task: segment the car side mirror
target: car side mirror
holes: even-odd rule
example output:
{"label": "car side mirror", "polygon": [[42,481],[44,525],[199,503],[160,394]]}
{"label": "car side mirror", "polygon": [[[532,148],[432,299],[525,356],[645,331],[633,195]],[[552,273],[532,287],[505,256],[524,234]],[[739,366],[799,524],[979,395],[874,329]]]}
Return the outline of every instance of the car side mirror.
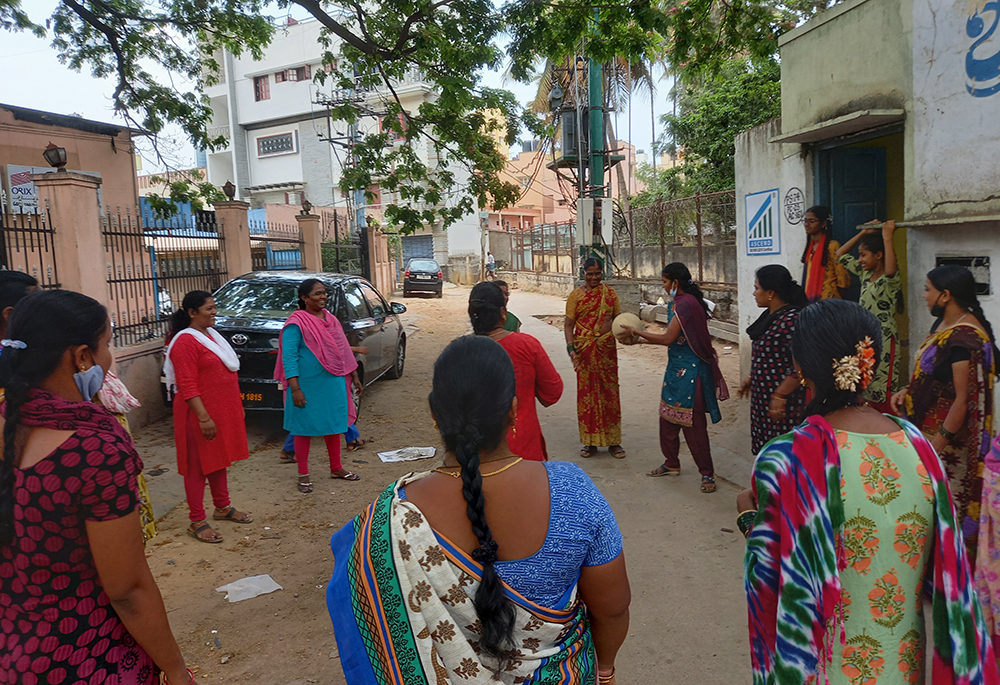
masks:
{"label": "car side mirror", "polygon": [[397,315],[405,313],[407,310],[406,306],[400,303],[392,302],[391,307],[392,312]]}

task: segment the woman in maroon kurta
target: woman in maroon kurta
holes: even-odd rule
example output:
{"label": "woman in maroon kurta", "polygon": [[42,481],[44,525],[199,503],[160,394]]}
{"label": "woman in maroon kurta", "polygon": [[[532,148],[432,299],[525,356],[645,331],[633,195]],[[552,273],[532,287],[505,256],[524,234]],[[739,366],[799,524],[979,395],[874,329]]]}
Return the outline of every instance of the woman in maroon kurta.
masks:
{"label": "woman in maroon kurta", "polygon": [[238,511],[230,504],[226,469],[234,462],[248,458],[249,454],[237,373],[239,363],[235,352],[214,328],[216,307],[210,293],[194,290],[185,296],[181,309],[173,316],[171,341],[165,356],[165,372],[168,388],[177,395],[173,404],[175,441],[177,446],[178,470],[184,479],[191,526],[188,532],[203,542],[221,542],[222,538],[208,524],[203,502],[206,479],[209,485],[215,507],[213,519],[245,523],[253,521],[248,514]]}
{"label": "woman in maroon kurta", "polygon": [[470,297],[469,312],[476,335],[487,335],[497,341],[507,352],[513,363],[516,378],[517,412],[516,422],[508,436],[508,445],[514,454],[528,460],[544,461],[548,459],[545,442],[537,415],[536,399],[544,406],[550,406],[560,399],[563,389],[563,382],[540,342],[530,335],[505,330],[506,312],[504,295],[496,283],[484,282],[474,287]]}

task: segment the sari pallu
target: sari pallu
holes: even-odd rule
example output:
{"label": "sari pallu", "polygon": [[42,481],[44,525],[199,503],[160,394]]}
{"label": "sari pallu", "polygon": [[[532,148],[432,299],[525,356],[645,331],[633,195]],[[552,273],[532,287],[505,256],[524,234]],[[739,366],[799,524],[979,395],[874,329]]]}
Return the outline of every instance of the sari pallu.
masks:
{"label": "sari pallu", "polygon": [[479,653],[478,642],[481,629],[472,600],[480,582],[482,569],[469,555],[435,533],[417,507],[399,497],[398,489],[427,474],[408,475],[391,485],[366,510],[332,537],[331,544],[335,559],[334,572],[326,594],[347,685],[423,685],[508,683],[542,683],[554,685],[594,684],[597,679],[596,655],[584,607],[577,599],[575,586],[563,599],[564,609],[550,609],[531,602],[505,584],[506,594],[515,606],[516,615],[513,645],[499,666]]}
{"label": "sari pallu", "polygon": [[992,438],[994,367],[992,344],[983,330],[971,324],[961,324],[929,335],[917,351],[914,368],[905,405],[908,419],[930,438],[938,433],[955,398],[954,380],[943,383],[934,380],[933,373],[939,365],[947,363],[954,348],[960,347],[970,351],[967,412],[964,424],[955,437],[941,452],[940,457],[946,468],[971,564],[975,566],[976,559],[984,458],[989,451]]}
{"label": "sari pallu", "polygon": [[567,301],[567,317],[575,319],[574,343],[577,356],[577,402],[579,429],[581,443],[588,446],[607,446],[621,444],[621,412],[618,376],[617,343],[611,332],[601,334],[600,331],[606,321],[620,313],[620,303],[614,290],[603,283],[597,288],[587,292],[580,288],[572,292]]}
{"label": "sari pallu", "polygon": [[[840,573],[848,567],[846,553],[841,536],[846,518],[840,491],[840,455],[833,430],[823,418],[812,415],[797,429],[768,443],[755,461],[752,486],[758,498],[758,513],[748,539],[745,560],[745,586],[748,603],[750,643],[754,685],[800,685],[821,683],[841,634],[841,619],[837,609],[841,599]],[[929,443],[915,427],[900,419],[895,419],[917,451],[934,494],[933,549],[926,575],[925,590],[931,603],[934,630],[928,633],[928,646],[933,648],[932,681],[935,685],[996,685],[1000,682],[991,642],[981,611],[942,465]]]}

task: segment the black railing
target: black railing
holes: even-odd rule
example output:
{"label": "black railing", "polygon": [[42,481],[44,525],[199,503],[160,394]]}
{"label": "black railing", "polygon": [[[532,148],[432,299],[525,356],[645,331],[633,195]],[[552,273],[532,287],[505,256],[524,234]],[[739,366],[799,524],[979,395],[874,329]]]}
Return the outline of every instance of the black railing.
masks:
{"label": "black railing", "polygon": [[215,291],[228,280],[224,254],[224,237],[214,229],[214,222],[203,219],[190,225],[177,221],[177,225],[144,230],[141,219],[129,209],[112,211],[109,206],[102,218],[101,230],[106,264],[110,314],[114,328],[114,343],[117,348],[165,337],[170,316],[179,308],[185,294],[193,290]]}
{"label": "black railing", "polygon": [[54,239],[54,229],[50,221],[47,199],[38,214],[7,214],[0,205],[0,268],[18,271],[29,274],[35,278],[43,288],[60,288],[55,256]]}

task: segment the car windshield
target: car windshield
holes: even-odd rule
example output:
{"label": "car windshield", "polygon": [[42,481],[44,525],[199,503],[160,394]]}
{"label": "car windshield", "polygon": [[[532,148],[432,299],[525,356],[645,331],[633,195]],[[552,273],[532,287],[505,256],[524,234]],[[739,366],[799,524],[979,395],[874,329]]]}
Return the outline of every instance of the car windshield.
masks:
{"label": "car windshield", "polygon": [[435,272],[439,270],[439,264],[433,260],[415,259],[410,262],[408,269],[416,271],[430,271]]}
{"label": "car windshield", "polygon": [[220,316],[247,318],[282,319],[286,318],[297,308],[297,283],[282,281],[256,280],[235,280],[226,284],[213,296]]}

